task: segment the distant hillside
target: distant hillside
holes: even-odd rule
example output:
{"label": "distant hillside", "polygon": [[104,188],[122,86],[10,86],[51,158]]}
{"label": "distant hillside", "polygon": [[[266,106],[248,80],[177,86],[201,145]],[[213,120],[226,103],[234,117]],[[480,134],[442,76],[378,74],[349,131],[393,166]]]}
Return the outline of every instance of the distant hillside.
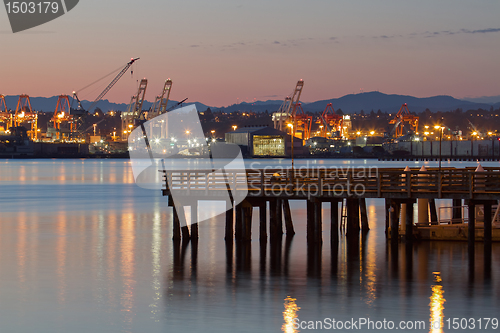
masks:
{"label": "distant hillside", "polygon": [[[58,96],[53,96],[51,97],[30,97],[30,101],[33,109],[37,111],[49,112],[53,112],[56,107]],[[126,111],[128,108],[128,104],[122,103],[113,103],[106,99],[103,99],[95,106],[105,112],[112,111]],[[18,102],[19,96],[5,96],[7,107],[12,110],[15,110]],[[208,106],[198,102],[194,102],[198,110],[202,111],[206,110]],[[82,106],[86,109],[92,105],[92,101],[82,100]],[[149,109],[153,103],[145,100],[143,104],[143,109]],[[167,109],[177,104],[179,101],[168,101]],[[70,102],[73,108],[77,108],[77,102],[70,97]],[[190,104],[188,99],[185,103],[185,105]]]}
{"label": "distant hillside", "polygon": [[369,113],[372,109],[376,112],[379,109],[384,112],[397,112],[403,103],[407,103],[408,107],[411,112],[421,112],[428,108],[433,112],[440,111],[449,111],[461,108],[465,111],[469,109],[479,109],[477,108],[489,109],[491,105],[470,102],[456,99],[450,96],[437,96],[425,98],[419,98],[411,96],[397,95],[390,95],[377,92],[366,92],[368,93],[353,94],[347,95],[337,99],[332,99],[320,101],[303,105],[303,108],[308,111],[323,111],[328,103],[332,103],[335,110],[340,108],[345,113],[356,113],[362,110]]}
{"label": "distant hillside", "polygon": [[[307,112],[322,112],[328,103],[332,103],[335,110],[341,109],[345,113],[357,113],[363,110],[367,112],[379,110],[390,113],[397,112],[403,103],[407,103],[408,107],[411,112],[421,112],[428,108],[433,112],[440,111],[448,111],[460,108],[464,111],[481,108],[489,110],[490,107],[499,108],[500,102],[496,103],[478,103],[456,99],[450,96],[438,96],[423,98],[419,98],[411,96],[397,95],[390,95],[378,92],[366,92],[368,93],[352,94],[334,99],[323,100],[310,103],[302,103],[303,109]],[[213,111],[217,110],[221,110],[225,112],[236,112],[234,111],[246,112],[250,111],[257,112],[265,112],[266,110],[270,113],[277,111],[283,102],[282,100],[268,100],[266,101],[258,101],[251,103],[244,102],[224,107],[210,107]],[[54,111],[57,101],[57,96],[47,98],[43,97],[30,97],[33,109],[41,111]],[[102,100],[96,106],[105,112],[112,110],[119,111],[127,111],[128,105],[124,103],[113,103],[107,100]],[[15,109],[17,104],[18,96],[6,96],[7,106],[11,109]],[[195,101],[198,111],[205,111],[209,106]],[[143,105],[143,109],[149,109],[153,103],[145,101]],[[88,108],[92,103],[86,100],[82,102],[84,108]],[[174,106],[178,101],[169,101],[168,107]],[[76,108],[76,100],[72,105]],[[188,101],[184,104],[193,104]]]}
{"label": "distant hillside", "polygon": [[463,98],[463,100],[476,103],[492,104],[496,105],[500,105],[500,95],[496,95],[498,96],[486,96],[474,98]]}

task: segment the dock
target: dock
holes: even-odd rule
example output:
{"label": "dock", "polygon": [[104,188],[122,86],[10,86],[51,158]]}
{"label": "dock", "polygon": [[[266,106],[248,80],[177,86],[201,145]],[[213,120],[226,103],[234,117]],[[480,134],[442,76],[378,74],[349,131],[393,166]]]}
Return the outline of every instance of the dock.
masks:
{"label": "dock", "polygon": [[[386,212],[386,238],[392,242],[402,240],[408,242],[420,239],[446,239],[446,233],[453,229],[456,235],[450,238],[467,240],[469,249],[473,249],[476,240],[483,240],[486,251],[491,251],[491,242],[499,239],[499,230],[493,227],[493,205],[497,205],[500,198],[500,168],[486,168],[479,170],[472,168],[447,168],[426,170],[393,168],[319,168],[226,170],[222,171],[205,170],[187,171],[163,170],[164,184],[163,195],[169,197],[168,205],[173,207],[172,192],[190,202],[192,223],[186,223],[183,210],[174,208],[173,239],[198,239],[197,212],[198,201],[205,200],[214,201],[230,192],[236,193],[240,189],[245,189],[246,197],[235,205],[233,201],[227,205],[225,240],[248,241],[252,239],[251,228],[253,207],[259,207],[259,236],[261,240],[281,238],[284,232],[289,236],[295,234],[290,207],[290,200],[305,200],[307,204],[307,243],[323,243],[323,226],[322,203],[327,202],[331,203],[331,243],[336,244],[342,231],[349,237],[359,237],[360,232],[367,232],[369,228],[366,206],[366,198],[385,198]],[[453,209],[453,219],[448,227],[441,225],[437,217],[435,199],[453,199],[453,206],[468,207],[468,216],[463,216],[463,210]],[[426,220],[413,221],[414,205],[417,201],[419,213],[423,212]],[[484,217],[480,224],[476,222],[476,209],[479,205],[484,210]]]}

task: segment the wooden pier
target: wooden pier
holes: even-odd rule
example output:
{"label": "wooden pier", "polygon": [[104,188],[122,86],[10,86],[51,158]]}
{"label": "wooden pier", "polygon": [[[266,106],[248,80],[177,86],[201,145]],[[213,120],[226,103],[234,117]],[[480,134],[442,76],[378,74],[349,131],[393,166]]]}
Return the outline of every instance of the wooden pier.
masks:
{"label": "wooden pier", "polygon": [[[418,234],[418,228],[431,228],[438,225],[435,199],[453,199],[455,203],[468,205],[467,229],[469,248],[473,248],[476,240],[475,206],[480,205],[484,206],[483,239],[487,249],[491,249],[492,235],[492,205],[497,204],[500,197],[500,168],[484,168],[483,172],[472,168],[455,168],[431,169],[424,171],[393,168],[325,168],[314,168],[241,170],[207,171],[163,171],[165,183],[164,196],[169,196],[169,205],[173,206],[172,193],[191,204],[191,232],[185,222],[184,212],[174,208],[174,239],[184,238],[193,240],[198,238],[197,217],[197,205],[200,200],[217,200],[230,192],[231,199],[236,192],[245,192],[245,199],[235,205],[227,204],[225,240],[248,241],[252,239],[251,228],[253,207],[259,207],[259,236],[260,240],[281,238],[284,229],[288,237],[295,234],[289,200],[305,200],[307,204],[307,243],[323,243],[323,231],[322,202],[331,203],[331,243],[336,244],[344,223],[347,237],[359,237],[360,231],[369,231],[365,199],[370,198],[382,198],[386,200],[386,236],[393,242],[401,238],[411,243]],[[424,210],[430,212],[430,217],[425,223],[413,221],[414,203],[418,200],[425,200]],[[465,220],[455,209],[452,216],[456,219]],[[342,215],[339,219],[339,203],[342,203]],[[401,236],[400,228],[405,231]]]}

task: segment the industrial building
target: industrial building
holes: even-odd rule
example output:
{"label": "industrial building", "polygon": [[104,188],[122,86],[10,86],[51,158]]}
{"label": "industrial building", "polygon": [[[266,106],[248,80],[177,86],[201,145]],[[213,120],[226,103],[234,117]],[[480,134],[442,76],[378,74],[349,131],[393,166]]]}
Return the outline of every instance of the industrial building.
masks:
{"label": "industrial building", "polygon": [[[226,142],[236,144],[240,146],[244,155],[255,157],[290,157],[292,153],[291,145],[292,141],[292,137],[286,133],[270,127],[256,126],[258,127],[244,127],[225,134],[225,138]],[[303,140],[295,137],[293,139],[293,156],[300,156],[305,154],[306,150],[303,145]]]}

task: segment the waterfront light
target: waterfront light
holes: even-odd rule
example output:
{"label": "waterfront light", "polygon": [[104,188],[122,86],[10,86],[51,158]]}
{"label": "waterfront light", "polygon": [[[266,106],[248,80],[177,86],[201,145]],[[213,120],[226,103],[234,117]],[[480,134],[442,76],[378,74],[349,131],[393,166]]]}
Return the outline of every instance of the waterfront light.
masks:
{"label": "waterfront light", "polygon": [[375,131],[370,131],[370,135],[374,135],[375,133]]}
{"label": "waterfront light", "polygon": [[234,125],[232,127],[234,131],[238,128],[236,127],[238,126]]}

